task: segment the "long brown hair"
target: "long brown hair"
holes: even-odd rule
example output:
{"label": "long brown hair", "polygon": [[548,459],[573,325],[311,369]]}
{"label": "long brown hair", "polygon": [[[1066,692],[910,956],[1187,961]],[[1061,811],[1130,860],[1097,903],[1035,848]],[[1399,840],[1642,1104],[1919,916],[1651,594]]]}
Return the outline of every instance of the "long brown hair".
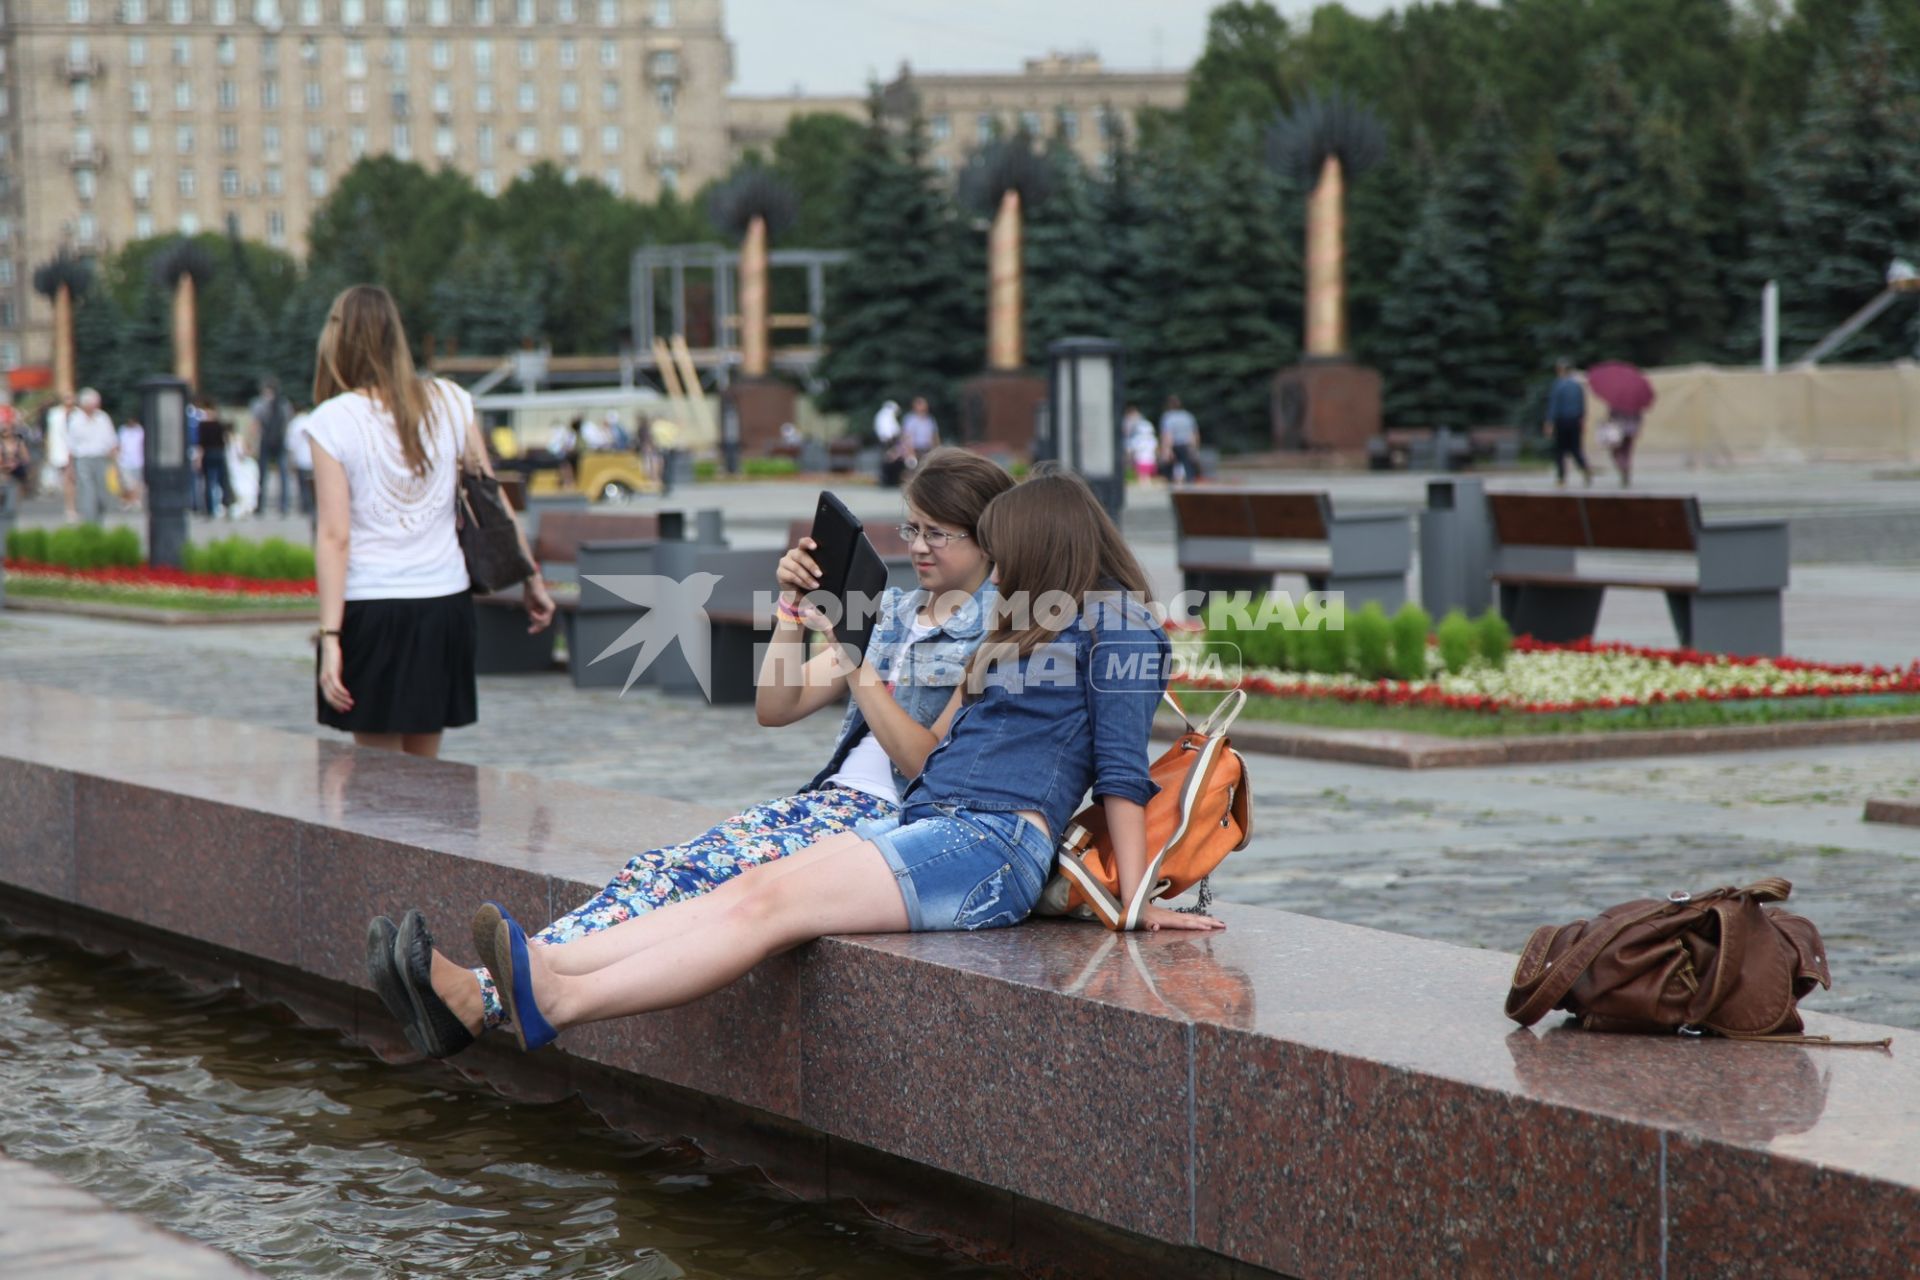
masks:
{"label": "long brown hair", "polygon": [[983,550],[994,563],[1000,597],[992,625],[969,664],[969,691],[973,690],[973,675],[989,663],[1027,654],[1058,637],[1061,627],[1050,626],[1034,605],[1045,593],[1066,593],[1083,615],[1091,593],[1119,591],[1145,603],[1151,593],[1147,576],[1095,495],[1080,477],[1048,461],[1037,466],[1030,477],[993,500],[981,514],[976,533]]}
{"label": "long brown hair", "polygon": [[428,383],[416,373],[400,313],[390,294],[379,286],[362,284],[343,289],[331,305],[317,345],[313,400],[316,405],[348,391],[372,391],[392,418],[409,470],[416,476],[425,475],[432,461],[427,448],[426,425],[430,408]]}
{"label": "long brown hair", "polygon": [[1003,467],[965,449],[942,446],[926,455],[907,482],[903,495],[909,505],[942,524],[975,535],[981,513],[993,500],[1013,487],[1014,482]]}

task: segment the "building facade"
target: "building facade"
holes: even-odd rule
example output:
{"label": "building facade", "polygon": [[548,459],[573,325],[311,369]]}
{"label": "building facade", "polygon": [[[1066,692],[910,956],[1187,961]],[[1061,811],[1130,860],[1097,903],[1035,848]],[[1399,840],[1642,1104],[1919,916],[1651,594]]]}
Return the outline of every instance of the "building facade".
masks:
{"label": "building facade", "polygon": [[242,236],[301,252],[309,218],[344,171],[365,154],[387,154],[466,172],[489,194],[542,160],[646,200],[670,185],[690,191],[727,169],[726,92],[732,65],[719,0],[0,0],[0,369],[51,358],[51,304],[31,291],[32,270],[62,249],[95,255],[148,236],[236,227]]}
{"label": "building facade", "polygon": [[[930,163],[942,173],[956,173],[979,146],[997,134],[1009,135],[1023,128],[1037,138],[1064,137],[1090,167],[1103,163],[1114,138],[1135,136],[1141,114],[1148,110],[1177,110],[1186,103],[1187,72],[1108,70],[1095,54],[1055,54],[1027,60],[1019,73],[923,73],[903,64],[898,75],[881,89],[882,110],[891,121],[903,125],[917,109],[926,123]],[[754,148],[764,153],[794,115],[823,111],[865,121],[869,109],[863,97],[791,95],[776,97],[735,97],[729,100],[729,138],[735,158]]]}

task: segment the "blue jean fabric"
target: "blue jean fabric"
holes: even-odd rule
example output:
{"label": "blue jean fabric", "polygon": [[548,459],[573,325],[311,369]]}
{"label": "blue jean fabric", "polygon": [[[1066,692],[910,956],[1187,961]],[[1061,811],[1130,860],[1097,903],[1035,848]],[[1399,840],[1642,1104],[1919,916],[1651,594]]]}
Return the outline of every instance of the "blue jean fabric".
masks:
{"label": "blue jean fabric", "polygon": [[931,814],[905,824],[898,815],[863,822],[854,831],[877,847],[894,872],[913,932],[972,930],[1013,926],[1024,920],[1037,902],[1052,868],[1053,841],[1031,822],[1005,811],[975,811],[944,804],[931,807]]}

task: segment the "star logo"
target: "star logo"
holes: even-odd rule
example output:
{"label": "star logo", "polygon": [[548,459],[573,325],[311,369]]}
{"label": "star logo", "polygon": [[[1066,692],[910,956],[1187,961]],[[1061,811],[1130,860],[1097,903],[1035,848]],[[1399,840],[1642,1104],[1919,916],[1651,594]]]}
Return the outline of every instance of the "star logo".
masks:
{"label": "star logo", "polygon": [[722,577],[708,572],[695,572],[683,580],[660,575],[588,575],[585,580],[607,590],[626,602],[645,608],[646,612],[590,662],[590,666],[629,649],[637,649],[622,692],[623,696],[675,638],[704,697],[711,701],[711,634],[705,606]]}

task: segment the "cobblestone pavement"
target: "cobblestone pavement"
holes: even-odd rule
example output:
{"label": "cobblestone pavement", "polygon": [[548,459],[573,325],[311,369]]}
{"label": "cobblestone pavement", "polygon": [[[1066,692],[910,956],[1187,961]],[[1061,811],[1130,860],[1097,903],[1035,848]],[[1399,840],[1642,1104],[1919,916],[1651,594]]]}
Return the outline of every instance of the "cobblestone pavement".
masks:
{"label": "cobblestone pavement", "polygon": [[[1920,795],[1915,749],[1905,744],[1424,773],[1250,756],[1256,799],[1256,839],[1226,864],[1215,884],[1221,897],[1475,946],[1517,952],[1532,926],[1575,919],[1621,900],[1781,874],[1795,883],[1794,905],[1819,923],[1829,942],[1837,989],[1811,997],[1807,1006],[1920,1029],[1920,833],[1859,820],[1867,795]],[[447,758],[732,809],[800,787],[829,753],[838,713],[777,730],[758,727],[749,708],[716,708],[651,692],[580,691],[556,676],[482,678],[479,725],[447,735]],[[295,732],[328,733],[315,726],[305,630],[287,625],[166,629],[16,613],[0,622],[0,677],[178,707]]]}

